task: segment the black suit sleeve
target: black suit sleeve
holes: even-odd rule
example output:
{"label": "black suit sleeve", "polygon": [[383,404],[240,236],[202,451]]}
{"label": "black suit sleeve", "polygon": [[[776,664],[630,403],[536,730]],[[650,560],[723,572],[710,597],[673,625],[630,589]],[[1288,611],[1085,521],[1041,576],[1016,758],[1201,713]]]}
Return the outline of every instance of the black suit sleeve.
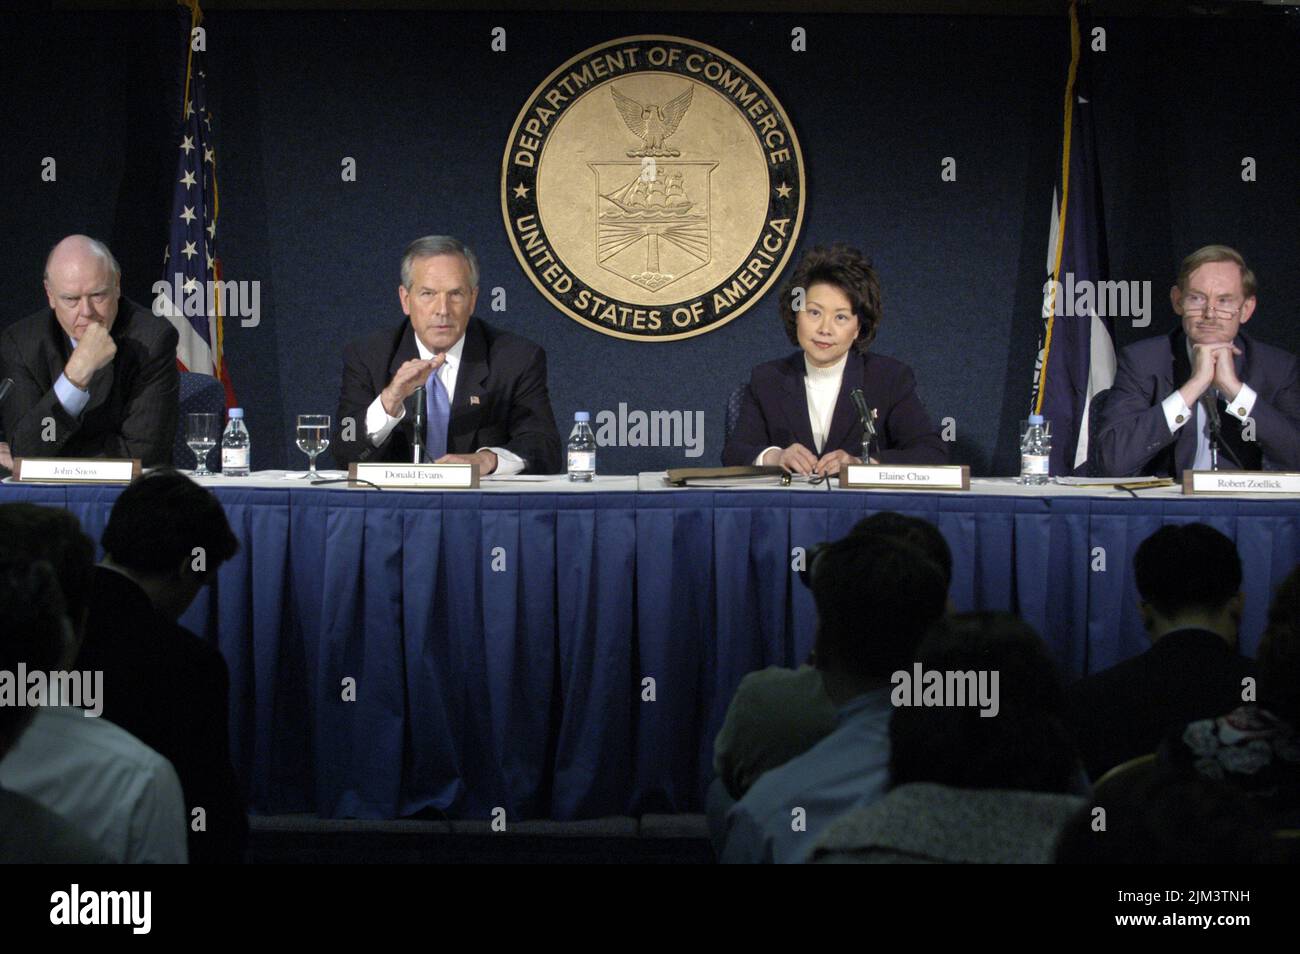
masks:
{"label": "black suit sleeve", "polygon": [[725,444],[722,454],[722,466],[752,466],[759,453],[776,444],[770,438],[770,431],[761,406],[755,396],[753,375],[744,391],[737,424]]}
{"label": "black suit sleeve", "polygon": [[119,431],[105,435],[100,455],[107,457],[140,458],[144,467],[166,466],[171,464],[179,410],[179,371],[177,365],[178,332],[169,323],[145,355],[132,392],[126,396]]}
{"label": "black suit sleeve", "polygon": [[[387,381],[376,383],[374,375],[363,358],[361,342],[352,342],[345,347],[335,440],[331,450],[336,462],[346,467],[350,463],[367,461],[379,453],[384,445],[376,446],[367,438],[365,420],[369,406],[386,385]],[[397,427],[389,432],[385,445],[399,432]]]}
{"label": "black suit sleeve", "polygon": [[916,392],[915,376],[910,368],[903,367],[894,390],[900,397],[889,409],[884,418],[877,426],[883,433],[882,448],[876,453],[881,464],[944,465],[949,461],[948,447],[934,427],[929,415]]}
{"label": "black suit sleeve", "polygon": [[[8,376],[15,383],[3,407],[3,425],[14,457],[30,456],[35,457],[56,456],[75,432],[80,423],[63,409],[53,388],[42,388],[32,369],[32,360],[27,354],[33,345],[18,338],[10,328],[0,339],[0,380]],[[47,427],[46,422],[52,422],[53,427]],[[42,440],[43,433],[50,440]]]}
{"label": "black suit sleeve", "polygon": [[536,347],[532,360],[519,376],[509,410],[508,427],[509,439],[503,448],[524,459],[526,465],[523,472],[529,474],[551,474],[561,472],[564,468],[562,448],[549,397],[545,351]]}
{"label": "black suit sleeve", "polygon": [[1256,439],[1259,443],[1266,467],[1289,471],[1300,471],[1300,376],[1296,356],[1289,356],[1281,386],[1269,402],[1258,396],[1249,416],[1256,422]]}
{"label": "black suit sleeve", "polygon": [[[119,350],[136,347],[143,352],[129,393],[124,396],[121,419],[114,430],[104,432],[78,451],[94,457],[140,458],[145,468],[170,464],[177,423],[179,392],[179,375],[176,363],[177,331],[169,325],[147,346],[132,337],[116,343]],[[32,364],[20,359],[25,345],[6,334],[0,351],[4,355],[2,375],[13,378],[15,385],[5,406],[4,421],[14,456],[57,456],[81,428],[82,419],[70,416],[59,401],[53,387],[43,389],[32,372]],[[111,373],[125,373],[125,363],[116,357]],[[88,407],[82,417],[94,412]]]}
{"label": "black suit sleeve", "polygon": [[1123,477],[1138,475],[1158,453],[1176,440],[1177,434],[1170,432],[1161,402],[1148,385],[1151,378],[1140,373],[1130,352],[1126,350],[1120,353],[1114,384],[1106,393],[1094,443],[1090,450],[1092,461],[1090,470],[1098,476]]}

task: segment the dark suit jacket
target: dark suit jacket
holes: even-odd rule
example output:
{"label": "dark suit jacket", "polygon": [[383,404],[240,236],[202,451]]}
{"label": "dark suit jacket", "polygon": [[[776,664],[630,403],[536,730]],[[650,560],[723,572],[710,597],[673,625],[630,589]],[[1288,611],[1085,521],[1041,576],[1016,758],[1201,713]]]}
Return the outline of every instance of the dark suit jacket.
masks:
{"label": "dark suit jacket", "polygon": [[1066,690],[1078,744],[1086,769],[1094,782],[1107,770],[1130,759],[1156,751],[1165,735],[1199,719],[1212,718],[1237,708],[1242,702],[1242,678],[1255,675],[1254,662],[1238,654],[1221,637],[1206,631],[1190,629],[1168,633],[1140,655],[1078,681]]}
{"label": "dark suit jacket", "polygon": [[[868,407],[877,410],[875,455],[883,464],[947,464],[948,451],[916,393],[914,374],[905,363],[870,351],[865,356],[850,349],[823,454],[839,448],[856,457],[862,452],[862,427],[849,395],[856,388],[862,388]],[[815,453],[807,399],[804,353],[800,350],[790,356],[754,367],[742,404],[739,419],[722,452],[724,466],[750,465],[763,449],[773,446],[786,447],[797,441]]]}
{"label": "dark suit jacket", "polygon": [[[1120,352],[1114,386],[1105,393],[1095,437],[1090,444],[1090,472],[1105,476],[1129,476],[1143,474],[1179,478],[1194,463],[1197,441],[1196,416],[1171,434],[1160,403],[1185,383],[1191,372],[1183,330],[1177,326],[1171,333],[1131,344]],[[1238,378],[1258,393],[1251,415],[1255,424],[1255,434],[1264,469],[1300,470],[1300,375],[1295,355],[1257,341],[1240,331],[1235,342],[1243,353],[1234,359]],[[1221,450],[1219,463],[1226,468],[1256,469],[1251,463],[1235,461]]]}
{"label": "dark suit jacket", "polygon": [[[563,469],[561,446],[548,394],[545,352],[540,347],[519,336],[499,330],[476,317],[470,317],[452,402],[447,452],[467,455],[483,447],[503,447],[525,460],[525,473],[555,474]],[[411,462],[413,447],[414,394],[406,400],[406,413],[381,446],[373,446],[365,435],[365,412],[404,362],[419,357],[413,327],[406,319],[399,327],[379,331],[346,346],[333,456],[344,465],[351,462]],[[342,440],[342,429],[347,418],[355,422],[355,440]]]}
{"label": "dark suit jacket", "polygon": [[[123,298],[110,333],[118,350],[112,362],[94,375],[89,386],[90,398],[79,419],[72,418],[62,407],[53,388],[73,351],[70,343],[49,307],[16,322],[0,333],[0,380],[10,376],[16,384],[2,408],[4,429],[14,456],[140,458],[144,467],[170,465],[177,426],[179,377],[176,361],[177,330],[166,320]],[[53,419],[53,440],[43,440],[46,418]]]}
{"label": "dark suit jacket", "polygon": [[[186,629],[156,612],[146,593],[135,582],[114,570],[95,566],[91,583],[86,634],[75,668],[103,671],[103,715],[170,760],[181,782],[186,806],[190,863],[237,863],[243,858],[248,836],[247,810],[231,760],[228,731],[229,675],[225,660],[215,648]],[[206,832],[194,832],[190,823],[195,806],[206,812]]]}

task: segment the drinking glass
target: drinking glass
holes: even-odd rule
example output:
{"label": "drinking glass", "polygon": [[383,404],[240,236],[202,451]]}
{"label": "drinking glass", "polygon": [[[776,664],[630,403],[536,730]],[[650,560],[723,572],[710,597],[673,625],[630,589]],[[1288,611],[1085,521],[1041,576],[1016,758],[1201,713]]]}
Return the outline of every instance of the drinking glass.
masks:
{"label": "drinking glass", "polygon": [[297,416],[296,440],[298,448],[309,456],[309,472],[305,475],[307,479],[315,479],[318,475],[315,462],[317,455],[325,450],[330,444],[331,419],[329,415],[310,414]]}
{"label": "drinking glass", "polygon": [[189,413],[187,417],[186,444],[196,457],[196,466],[192,476],[211,476],[212,472],[207,467],[207,455],[218,444],[220,435],[217,415],[213,413]]}

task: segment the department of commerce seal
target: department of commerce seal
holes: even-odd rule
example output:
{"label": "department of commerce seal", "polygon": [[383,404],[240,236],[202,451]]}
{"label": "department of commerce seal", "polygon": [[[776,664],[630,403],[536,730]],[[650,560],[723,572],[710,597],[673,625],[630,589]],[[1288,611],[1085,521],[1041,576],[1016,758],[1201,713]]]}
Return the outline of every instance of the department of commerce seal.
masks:
{"label": "department of commerce seal", "polygon": [[501,201],[505,226],[518,259],[534,285],[561,311],[590,328],[625,339],[673,341],[712,330],[745,312],[770,287],[786,264],[801,228],[805,203],[804,167],[799,143],[783,108],[763,82],[730,56],[709,46],[679,37],[649,35],[615,39],[574,56],[537,87],[516,119],[502,162]]}

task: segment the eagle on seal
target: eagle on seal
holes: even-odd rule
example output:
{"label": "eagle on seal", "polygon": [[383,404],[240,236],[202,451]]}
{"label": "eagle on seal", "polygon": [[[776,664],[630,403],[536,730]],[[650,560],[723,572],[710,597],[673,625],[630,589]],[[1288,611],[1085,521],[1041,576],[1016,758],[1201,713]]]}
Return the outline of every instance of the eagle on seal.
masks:
{"label": "eagle on seal", "polygon": [[655,104],[644,105],[621,93],[611,83],[610,90],[615,104],[628,128],[645,143],[643,149],[627,150],[628,157],[679,157],[681,151],[664,147],[664,141],[675,132],[691,103],[693,92],[693,84],[662,106]]}

